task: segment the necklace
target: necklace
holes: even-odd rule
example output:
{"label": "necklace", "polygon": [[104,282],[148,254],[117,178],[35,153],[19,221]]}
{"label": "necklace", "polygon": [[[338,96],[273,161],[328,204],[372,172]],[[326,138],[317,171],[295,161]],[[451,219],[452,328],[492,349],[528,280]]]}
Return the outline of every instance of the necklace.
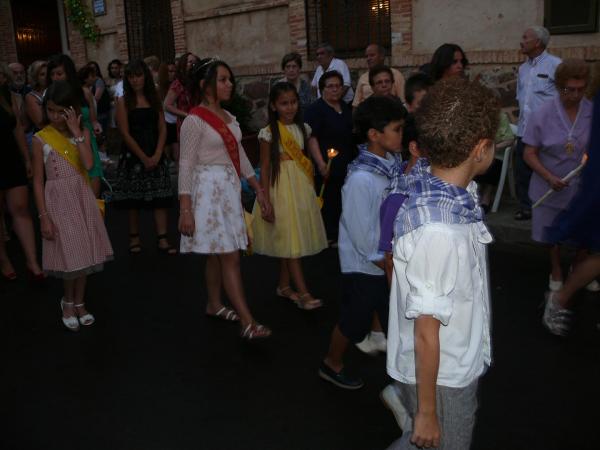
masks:
{"label": "necklace", "polygon": [[576,141],[573,135],[575,129],[579,118],[580,114],[582,108],[579,105],[576,117],[572,124],[569,126],[568,122],[565,118],[566,112],[563,108],[562,112],[559,105],[559,115],[564,125],[567,130],[567,136],[566,143],[564,147],[567,155],[572,155],[576,148]]}

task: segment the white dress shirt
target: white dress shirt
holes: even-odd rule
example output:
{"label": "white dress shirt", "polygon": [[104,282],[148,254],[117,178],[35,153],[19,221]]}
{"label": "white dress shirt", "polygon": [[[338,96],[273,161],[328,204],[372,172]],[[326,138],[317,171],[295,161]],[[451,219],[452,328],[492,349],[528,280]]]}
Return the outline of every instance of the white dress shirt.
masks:
{"label": "white dress shirt", "polygon": [[532,112],[536,111],[545,101],[557,95],[557,91],[555,85],[555,72],[558,65],[562,62],[561,59],[544,51],[535,58],[529,58],[519,67],[517,89],[517,98],[520,110],[518,124],[517,136],[522,137],[525,133],[525,129],[528,119]]}
{"label": "white dress shirt", "polygon": [[[372,262],[384,259],[378,250],[380,231],[380,208],[384,192],[390,184],[388,177],[362,170],[356,170],[348,176],[342,189],[342,212],[339,225],[338,249],[342,273],[360,273],[372,275],[383,275],[384,271]],[[393,157],[388,155],[386,159],[378,157],[385,165],[391,167],[394,162]]]}
{"label": "white dress shirt", "polygon": [[441,322],[439,331],[440,359],[437,380],[438,385],[458,388],[467,386],[482,374],[491,361],[490,320],[490,299],[486,245],[493,240],[483,222],[467,224],[425,224],[395,240],[393,258],[394,270],[391,289],[388,331],[387,370],[391,377],[403,383],[416,384],[414,340],[414,320],[422,315],[432,316]]}
{"label": "white dress shirt", "polygon": [[[334,70],[339,72],[343,78],[343,85],[349,87],[343,99],[346,103],[352,102],[354,96],[354,92],[351,85],[351,78],[348,66],[342,59],[333,58],[330,63],[326,71],[328,72]],[[321,93],[319,89],[319,79],[324,73],[322,66],[318,65],[311,83],[311,85],[317,89],[317,98],[321,98]]]}

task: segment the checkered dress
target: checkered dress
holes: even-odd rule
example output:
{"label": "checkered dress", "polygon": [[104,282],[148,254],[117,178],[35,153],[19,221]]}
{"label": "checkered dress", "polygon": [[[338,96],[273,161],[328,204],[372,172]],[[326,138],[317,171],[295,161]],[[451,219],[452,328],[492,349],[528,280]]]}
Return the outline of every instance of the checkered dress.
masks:
{"label": "checkered dress", "polygon": [[62,157],[48,145],[44,145],[46,181],[45,190],[45,199],[48,215],[56,227],[57,233],[53,240],[43,240],[42,262],[44,271],[59,278],[70,279],[102,270],[103,263],[113,258],[113,252],[103,219],[98,208],[93,192],[81,175]]}

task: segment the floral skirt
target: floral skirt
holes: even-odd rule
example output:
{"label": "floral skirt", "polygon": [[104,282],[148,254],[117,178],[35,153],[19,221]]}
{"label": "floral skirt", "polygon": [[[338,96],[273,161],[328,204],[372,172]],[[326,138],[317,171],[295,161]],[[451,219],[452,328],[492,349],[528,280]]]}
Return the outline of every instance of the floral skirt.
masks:
{"label": "floral skirt", "polygon": [[195,231],[192,237],[181,236],[180,253],[218,254],[247,249],[248,240],[241,198],[241,185],[235,169],[230,165],[200,165],[195,168],[193,176],[193,186],[191,195],[192,211],[195,221]]}

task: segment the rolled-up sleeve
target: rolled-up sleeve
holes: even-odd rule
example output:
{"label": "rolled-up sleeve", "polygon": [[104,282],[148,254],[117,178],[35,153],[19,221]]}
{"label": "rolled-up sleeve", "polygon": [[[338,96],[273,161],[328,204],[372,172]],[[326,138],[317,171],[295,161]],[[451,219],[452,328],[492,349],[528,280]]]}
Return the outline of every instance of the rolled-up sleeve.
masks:
{"label": "rolled-up sleeve", "polygon": [[406,267],[406,275],[410,290],[407,296],[406,315],[407,319],[415,319],[423,315],[432,316],[447,326],[453,311],[453,303],[449,295],[455,288],[458,270],[458,253],[456,244],[449,234],[445,233],[438,227],[424,226],[421,235],[416,242],[414,249]]}

